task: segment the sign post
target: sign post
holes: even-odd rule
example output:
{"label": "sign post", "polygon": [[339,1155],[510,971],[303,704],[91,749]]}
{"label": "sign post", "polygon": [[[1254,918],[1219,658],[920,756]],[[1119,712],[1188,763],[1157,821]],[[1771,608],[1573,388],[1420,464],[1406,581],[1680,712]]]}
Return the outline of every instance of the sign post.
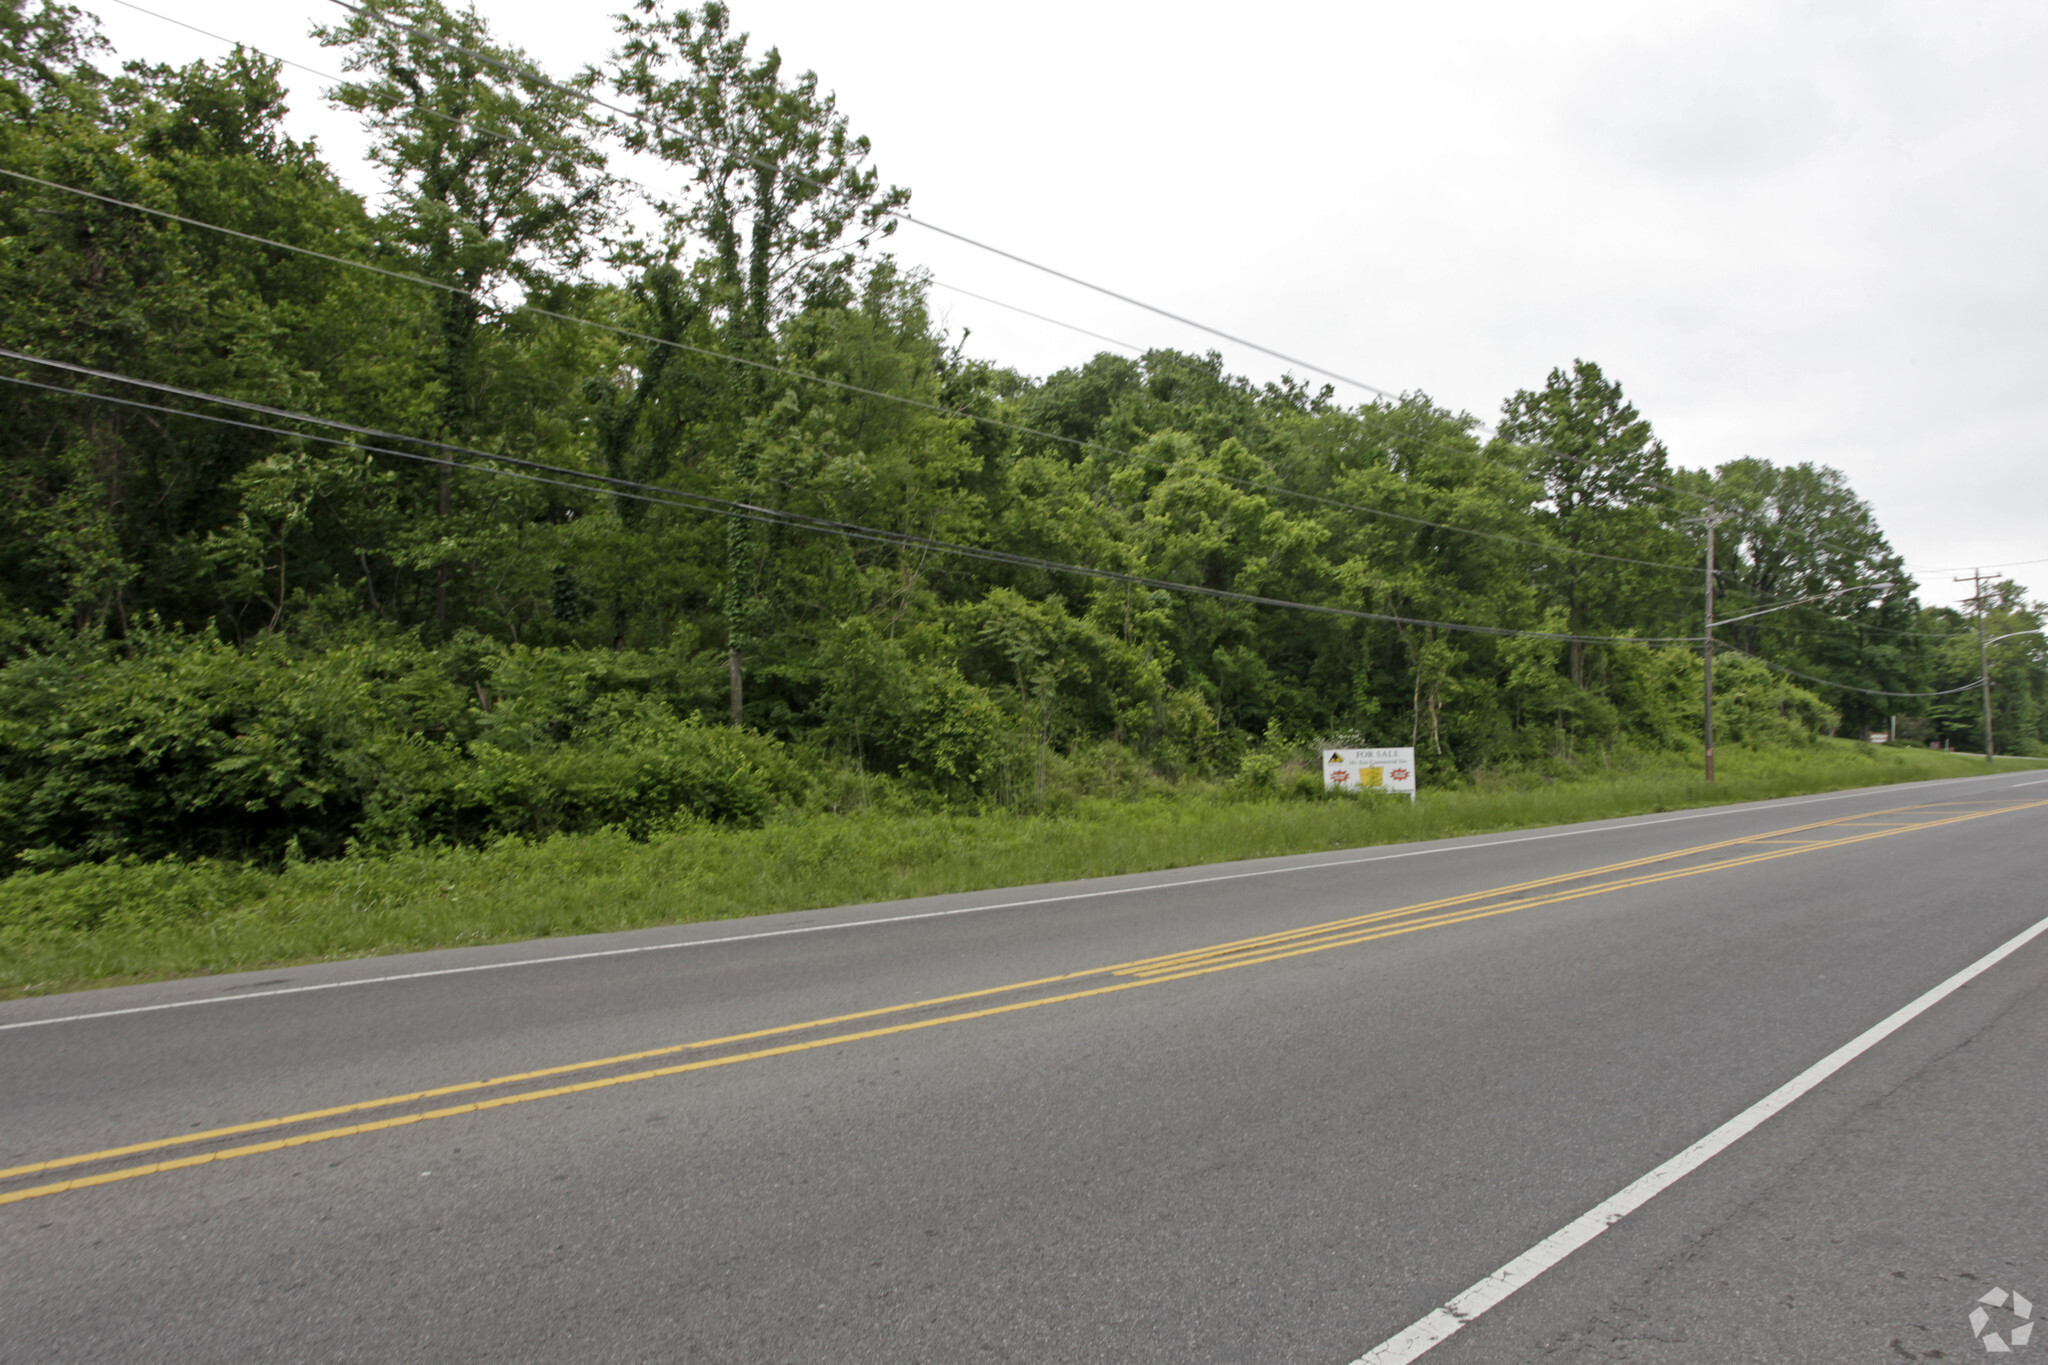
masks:
{"label": "sign post", "polygon": [[1417,794],[1416,768],[1413,748],[1328,748],[1323,750],[1323,772],[1326,791],[1339,790],[1355,794],[1370,792],[1407,795],[1413,803]]}

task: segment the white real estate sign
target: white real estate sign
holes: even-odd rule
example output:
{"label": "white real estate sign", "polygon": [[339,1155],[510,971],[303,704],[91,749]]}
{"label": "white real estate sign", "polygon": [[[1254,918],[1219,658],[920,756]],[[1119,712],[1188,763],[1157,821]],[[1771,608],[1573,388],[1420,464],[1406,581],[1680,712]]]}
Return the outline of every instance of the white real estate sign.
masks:
{"label": "white real estate sign", "polygon": [[1375,792],[1409,795],[1413,801],[1417,788],[1413,748],[1333,748],[1323,750],[1323,771],[1326,790],[1340,790],[1354,793]]}

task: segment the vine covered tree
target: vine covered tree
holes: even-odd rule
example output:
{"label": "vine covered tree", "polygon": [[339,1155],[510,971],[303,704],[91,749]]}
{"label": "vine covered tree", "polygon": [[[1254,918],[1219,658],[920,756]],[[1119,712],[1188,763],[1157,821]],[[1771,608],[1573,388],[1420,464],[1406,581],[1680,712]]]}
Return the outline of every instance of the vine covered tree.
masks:
{"label": "vine covered tree", "polygon": [[[456,12],[436,0],[370,0],[338,25],[316,30],[324,44],[344,50],[344,69],[360,77],[335,89],[334,100],[361,115],[372,136],[371,157],[385,173],[389,206],[380,223],[384,240],[403,254],[407,267],[442,286],[436,299],[434,428],[443,439],[465,445],[504,435],[489,409],[483,319],[530,294],[555,292],[589,258],[609,217],[612,191],[584,101],[571,91],[531,77],[526,53],[497,44],[474,9]],[[412,555],[433,564],[433,621],[446,629],[453,564],[443,550],[452,532],[456,477],[445,465],[434,475],[433,519],[421,521]]]}
{"label": "vine covered tree", "polygon": [[[612,63],[611,80],[620,94],[637,102],[642,116],[613,125],[625,144],[690,172],[692,189],[684,199],[655,203],[667,229],[658,251],[667,262],[702,251],[697,263],[704,302],[723,319],[722,339],[733,354],[758,359],[772,354],[774,327],[805,307],[843,307],[855,297],[858,252],[895,229],[892,213],[908,202],[908,190],[882,187],[865,137],[853,135],[832,94],[820,94],[815,72],[786,79],[778,49],[750,57],[747,35],[731,32],[729,9],[719,2],[664,13],[657,0],[641,0],[620,20],[624,44]],[[771,627],[781,535],[773,528],[734,518],[728,523],[725,604],[731,721],[743,724],[745,653]],[[742,438],[731,462],[729,495],[751,502],[777,503],[781,492],[773,471],[764,471],[755,442]],[[733,375],[734,395],[758,409],[775,386],[758,370]]]}

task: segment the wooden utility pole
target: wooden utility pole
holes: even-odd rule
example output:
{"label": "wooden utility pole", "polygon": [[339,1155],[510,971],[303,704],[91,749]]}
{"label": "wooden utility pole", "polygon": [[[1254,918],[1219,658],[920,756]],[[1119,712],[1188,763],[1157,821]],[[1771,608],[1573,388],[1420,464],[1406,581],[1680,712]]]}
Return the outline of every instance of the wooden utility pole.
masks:
{"label": "wooden utility pole", "polygon": [[1967,578],[1956,577],[1957,582],[1969,581],[1973,583],[1974,595],[1971,601],[1976,613],[1980,646],[1980,675],[1985,736],[1985,755],[1988,766],[1994,764],[1995,745],[1993,734],[1991,687],[1988,665],[1988,619],[1980,569]]}
{"label": "wooden utility pole", "polygon": [[1714,621],[1716,578],[1716,529],[1723,516],[1710,512],[1699,519],[1706,529],[1706,548],[1704,630],[1703,648],[1704,684],[1703,725],[1705,782],[1712,784],[1715,780],[1715,740],[1713,710]]}

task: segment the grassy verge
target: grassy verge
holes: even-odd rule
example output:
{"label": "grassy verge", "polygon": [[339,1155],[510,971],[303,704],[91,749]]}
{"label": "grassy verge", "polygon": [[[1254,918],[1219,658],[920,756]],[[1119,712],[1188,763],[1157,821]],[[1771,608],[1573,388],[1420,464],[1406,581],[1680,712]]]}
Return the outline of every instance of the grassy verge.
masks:
{"label": "grassy verge", "polygon": [[[1487,832],[1984,772],[1982,759],[1832,741],[1801,750],[1724,751],[1719,782],[1709,789],[1688,765],[1673,764],[1595,780],[1475,787],[1426,795],[1422,801],[1245,799],[1220,786],[1190,787],[1170,798],[1133,803],[1088,801],[1059,818],[1006,815],[812,815],[756,830],[698,828],[640,843],[612,834],[300,864],[276,872],[222,864],[88,865],[0,880],[0,998],[102,985],[421,950],[739,917],[800,909]],[[2041,770],[2040,761],[1999,760],[1998,768]]]}

